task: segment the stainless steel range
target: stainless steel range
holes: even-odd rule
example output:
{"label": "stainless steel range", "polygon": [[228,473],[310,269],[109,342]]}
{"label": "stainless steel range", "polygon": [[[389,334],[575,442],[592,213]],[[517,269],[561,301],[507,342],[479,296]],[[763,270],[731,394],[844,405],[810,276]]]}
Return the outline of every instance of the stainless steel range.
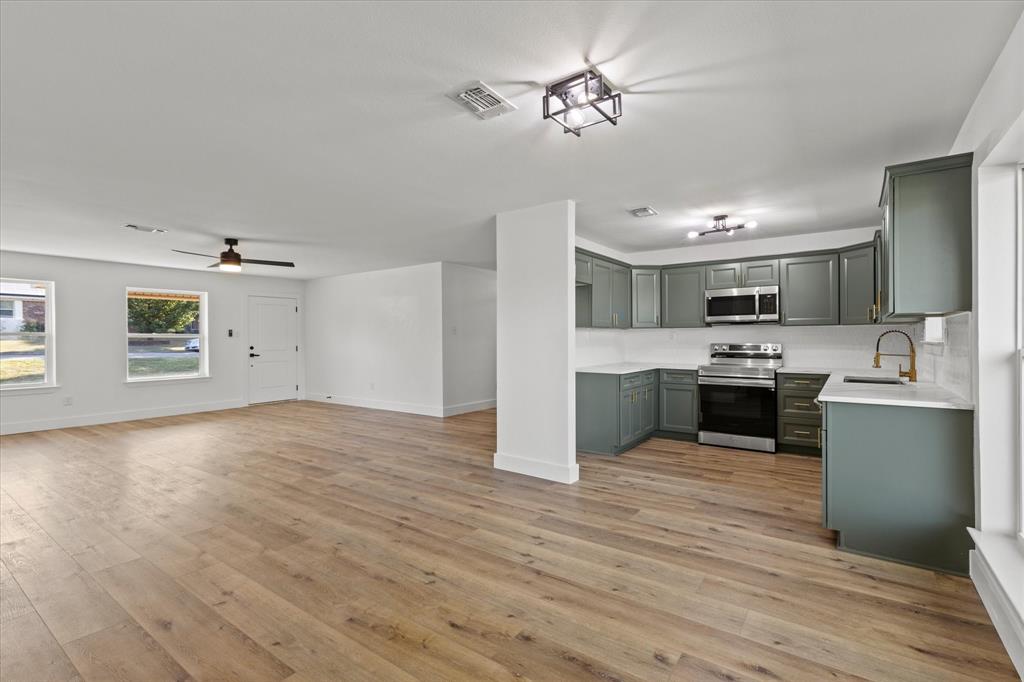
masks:
{"label": "stainless steel range", "polygon": [[700,413],[698,439],[699,443],[775,453],[777,424],[775,384],[776,370],[782,366],[782,344],[710,344],[710,364],[698,366]]}

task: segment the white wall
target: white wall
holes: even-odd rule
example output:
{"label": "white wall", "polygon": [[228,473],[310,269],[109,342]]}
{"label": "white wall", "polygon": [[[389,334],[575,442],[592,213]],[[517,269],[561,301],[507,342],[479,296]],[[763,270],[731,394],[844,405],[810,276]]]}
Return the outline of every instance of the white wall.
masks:
{"label": "white wall", "polygon": [[424,265],[308,280],[306,291],[309,314],[306,318],[306,329],[309,385],[307,395],[312,399],[442,417],[444,405],[442,330],[442,263]]}
{"label": "white wall", "polygon": [[[235,407],[247,404],[247,360],[246,333],[247,295],[288,296],[303,298],[304,282],[296,280],[142,266],[0,251],[0,273],[6,277],[54,281],[57,389],[0,394],[0,428],[5,433],[99,423]],[[126,340],[125,298],[127,286],[207,291],[208,295],[208,327],[209,378],[157,383],[125,384]],[[303,352],[299,351],[300,398],[305,388]],[[229,328],[236,333],[231,339],[226,335]]]}
{"label": "white wall", "polygon": [[573,201],[561,201],[497,215],[496,229],[497,287],[497,450],[494,456],[494,467],[565,483],[575,482],[579,476],[575,444],[574,247],[575,205]]}
{"label": "white wall", "polygon": [[496,401],[496,348],[497,276],[495,271],[449,263],[442,263],[443,349],[443,399],[445,416],[492,407]]}

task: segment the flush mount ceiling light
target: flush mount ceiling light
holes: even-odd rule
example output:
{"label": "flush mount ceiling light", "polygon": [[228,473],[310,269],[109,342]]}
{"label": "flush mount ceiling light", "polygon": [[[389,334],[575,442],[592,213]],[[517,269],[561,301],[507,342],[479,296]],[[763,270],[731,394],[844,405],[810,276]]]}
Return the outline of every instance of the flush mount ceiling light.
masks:
{"label": "flush mount ceiling light", "polygon": [[168,231],[166,229],[162,228],[146,226],[134,224],[125,224],[124,227],[127,228],[142,232],[151,233],[165,233]]}
{"label": "flush mount ceiling light", "polygon": [[543,119],[550,119],[562,127],[564,133],[571,133],[579,137],[582,129],[605,121],[617,126],[617,120],[621,115],[621,93],[614,92],[602,74],[595,69],[588,69],[546,86],[543,101]]}
{"label": "flush mount ceiling light", "polygon": [[656,215],[659,213],[656,210],[649,206],[644,207],[640,207],[629,210],[629,212],[633,217],[638,218],[651,217]]}
{"label": "flush mount ceiling light", "polygon": [[687,235],[689,239],[694,239],[700,236],[723,233],[728,236],[732,236],[736,230],[748,228],[753,229],[758,226],[758,222],[752,220],[737,224],[728,225],[728,215],[724,214],[715,216],[707,222],[708,229],[701,232],[695,231],[690,231]]}

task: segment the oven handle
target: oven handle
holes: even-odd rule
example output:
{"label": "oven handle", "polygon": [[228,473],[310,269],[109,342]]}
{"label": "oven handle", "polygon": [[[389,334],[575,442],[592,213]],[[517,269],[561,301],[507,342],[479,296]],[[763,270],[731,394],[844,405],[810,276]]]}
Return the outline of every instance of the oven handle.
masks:
{"label": "oven handle", "polygon": [[698,385],[715,385],[726,386],[749,387],[762,387],[774,391],[775,389],[775,381],[771,379],[737,378],[738,377],[710,377],[700,376],[698,379]]}

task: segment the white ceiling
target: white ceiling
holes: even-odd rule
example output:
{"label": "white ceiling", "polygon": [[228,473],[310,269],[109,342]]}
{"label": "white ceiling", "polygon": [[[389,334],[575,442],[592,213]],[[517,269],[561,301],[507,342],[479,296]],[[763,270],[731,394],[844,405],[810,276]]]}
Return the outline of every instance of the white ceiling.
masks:
{"label": "white ceiling", "polygon": [[[3,3],[0,19],[0,135],[0,248],[178,267],[204,267],[209,261],[170,253],[171,247],[216,254],[223,236],[239,237],[245,257],[296,260],[296,271],[254,266],[248,272],[311,277],[440,260],[491,266],[494,261],[493,214],[566,197],[578,201],[578,233],[625,252],[679,246],[687,230],[718,211],[758,220],[763,227],[743,239],[873,225],[883,165],[945,154],[1024,4],[975,2],[859,3],[268,3]],[[599,125],[576,139],[540,118],[541,85],[584,67],[589,59],[625,92],[620,126]],[[445,91],[479,78],[512,99],[519,111],[482,122],[444,97]],[[662,213],[653,219],[632,219],[625,210],[649,203]],[[124,230],[124,222],[162,226],[167,234],[151,235]]]}

